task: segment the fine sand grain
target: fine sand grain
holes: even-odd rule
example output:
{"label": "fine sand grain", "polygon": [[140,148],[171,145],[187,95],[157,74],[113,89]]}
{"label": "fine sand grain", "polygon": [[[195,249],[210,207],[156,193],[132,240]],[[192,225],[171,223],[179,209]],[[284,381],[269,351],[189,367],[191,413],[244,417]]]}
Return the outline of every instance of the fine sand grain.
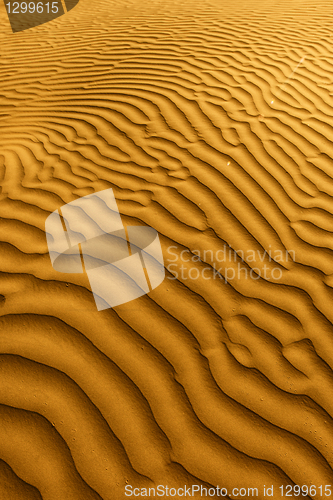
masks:
{"label": "fine sand grain", "polygon": [[[330,0],[83,0],[67,14],[41,26],[12,34],[4,4],[0,3],[0,500],[120,500],[126,498],[125,485],[140,488],[197,486],[227,488],[230,499],[234,488],[258,488],[258,498],[265,499],[264,487],[274,487],[274,498],[280,498],[280,486],[303,485],[318,487],[333,484],[333,162],[333,12]],[[79,197],[112,187],[125,225],[149,225],[160,233],[167,278],[154,291],[136,300],[98,313],[86,275],[59,273],[52,268],[45,236],[45,221],[50,213]]]}

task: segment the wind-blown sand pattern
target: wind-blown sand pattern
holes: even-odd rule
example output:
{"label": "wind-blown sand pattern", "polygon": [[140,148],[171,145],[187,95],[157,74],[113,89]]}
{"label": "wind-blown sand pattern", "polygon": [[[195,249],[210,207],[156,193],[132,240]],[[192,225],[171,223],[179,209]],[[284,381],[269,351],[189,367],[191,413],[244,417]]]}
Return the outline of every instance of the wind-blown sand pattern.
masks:
{"label": "wind-blown sand pattern", "polygon": [[[199,485],[229,489],[258,487],[258,498],[264,498],[263,487],[273,485],[276,499],[281,485],[333,485],[333,289],[333,145],[333,72],[332,3],[322,0],[240,1],[82,0],[70,13],[44,25],[12,35],[4,5],[0,3],[0,180],[0,250],[0,499],[123,500],[126,484],[138,488]],[[98,313],[86,275],[58,273],[52,268],[45,238],[45,221],[50,213],[76,198],[112,187],[125,225],[149,225],[159,232],[165,260],[166,280],[147,296]],[[245,273],[226,282],[213,269],[224,275],[239,264],[257,269],[255,279],[245,278]],[[227,262],[217,262],[213,257],[225,244],[238,252],[237,262],[229,253]],[[256,256],[252,263],[240,259],[251,252]],[[268,256],[285,255],[276,263]],[[189,259],[199,253],[203,261]],[[262,277],[266,265],[270,277]]]}

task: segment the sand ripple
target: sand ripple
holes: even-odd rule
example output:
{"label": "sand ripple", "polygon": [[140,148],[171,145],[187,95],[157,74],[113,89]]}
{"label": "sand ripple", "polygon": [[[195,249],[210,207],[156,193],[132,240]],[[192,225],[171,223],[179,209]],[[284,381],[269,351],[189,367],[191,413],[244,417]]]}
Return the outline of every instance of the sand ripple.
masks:
{"label": "sand ripple", "polygon": [[[263,499],[263,485],[309,484],[333,484],[333,335],[332,142],[333,112],[331,5],[330,1],[276,2],[206,0],[201,2],[108,0],[82,1],[72,12],[43,26],[12,35],[4,7],[0,5],[0,182],[0,313],[0,498],[122,500],[126,483],[141,488],[162,484],[172,487],[195,484],[213,487],[257,487]],[[110,187],[114,190],[124,224],[149,224],[160,233],[167,272],[165,282],[147,296],[109,310],[97,312],[86,276],[54,272],[48,255],[44,228],[47,215],[73,199]],[[224,262],[215,258],[222,248],[233,249]],[[252,268],[256,279],[245,278]]]}

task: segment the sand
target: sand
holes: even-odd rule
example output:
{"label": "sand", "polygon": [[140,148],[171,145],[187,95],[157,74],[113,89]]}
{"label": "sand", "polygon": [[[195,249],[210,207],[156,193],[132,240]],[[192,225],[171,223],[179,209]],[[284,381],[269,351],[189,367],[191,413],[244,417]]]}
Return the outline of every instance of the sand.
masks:
{"label": "sand", "polygon": [[[223,487],[227,498],[253,498],[247,488],[258,488],[257,498],[267,498],[267,488],[273,488],[274,498],[285,496],[289,485],[317,486],[308,497],[325,498],[325,486],[333,484],[333,305],[333,209],[332,82],[333,60],[332,5],[330,1],[301,0],[149,0],[82,0],[70,12],[46,24],[13,34],[4,5],[0,3],[0,417],[0,500],[116,500],[130,497],[136,487],[141,496],[160,485],[175,488],[173,498],[184,498],[178,488],[200,486],[216,496]],[[159,232],[167,272],[164,282],[147,295],[105,311],[97,311],[86,274],[60,273],[52,268],[46,241],[45,220],[51,213],[72,200],[112,187],[124,225],[149,225]]]}

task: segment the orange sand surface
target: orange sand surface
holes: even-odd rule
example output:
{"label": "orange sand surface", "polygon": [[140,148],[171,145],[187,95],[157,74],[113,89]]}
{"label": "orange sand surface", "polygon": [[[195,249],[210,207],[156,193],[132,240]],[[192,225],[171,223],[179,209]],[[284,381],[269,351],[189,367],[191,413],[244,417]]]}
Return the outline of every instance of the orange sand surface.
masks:
{"label": "orange sand surface", "polygon": [[[316,485],[318,498],[326,498],[324,487],[333,483],[333,133],[333,5],[329,0],[82,0],[71,12],[45,24],[13,35],[3,1],[0,5],[0,500],[115,500],[127,498],[124,488],[184,487],[227,488],[227,498],[238,498],[232,488],[258,488],[258,499],[266,498],[264,487],[274,487],[274,498],[281,498],[281,485]],[[45,220],[53,211],[78,198],[107,188],[113,188],[124,224],[151,226],[159,232],[167,276],[161,285],[144,297],[98,313],[86,275],[59,273],[52,268],[45,236]],[[225,260],[217,259],[221,248],[229,248]]]}

